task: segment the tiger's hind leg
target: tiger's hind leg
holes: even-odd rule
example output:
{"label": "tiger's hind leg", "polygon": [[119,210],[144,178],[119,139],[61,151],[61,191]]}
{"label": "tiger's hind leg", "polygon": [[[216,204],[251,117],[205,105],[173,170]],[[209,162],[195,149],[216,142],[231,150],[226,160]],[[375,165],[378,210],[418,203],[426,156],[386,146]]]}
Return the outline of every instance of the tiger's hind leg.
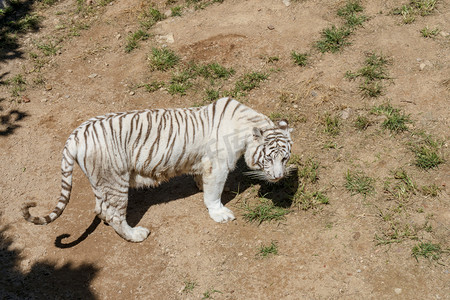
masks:
{"label": "tiger's hind leg", "polygon": [[[98,188],[96,190],[96,204],[95,211],[99,217],[107,223],[124,239],[131,242],[141,242],[147,238],[150,232],[148,229],[140,226],[134,227],[129,226],[126,220],[126,216],[128,201],[128,187],[115,184],[114,187],[110,186]],[[103,190],[100,197],[99,190]]]}

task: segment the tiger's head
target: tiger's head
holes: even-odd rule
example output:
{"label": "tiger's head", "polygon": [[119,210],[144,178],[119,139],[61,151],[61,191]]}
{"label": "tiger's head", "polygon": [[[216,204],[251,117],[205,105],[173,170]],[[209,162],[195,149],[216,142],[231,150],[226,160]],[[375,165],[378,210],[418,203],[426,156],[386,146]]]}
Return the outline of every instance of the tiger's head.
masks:
{"label": "tiger's head", "polygon": [[290,135],[292,128],[289,128],[287,120],[280,120],[275,126],[275,127],[262,129],[255,127],[253,129],[253,135],[251,144],[246,153],[245,158],[247,164],[252,171],[248,173],[254,177],[271,182],[277,182],[290,172],[286,165],[290,158],[292,142]]}

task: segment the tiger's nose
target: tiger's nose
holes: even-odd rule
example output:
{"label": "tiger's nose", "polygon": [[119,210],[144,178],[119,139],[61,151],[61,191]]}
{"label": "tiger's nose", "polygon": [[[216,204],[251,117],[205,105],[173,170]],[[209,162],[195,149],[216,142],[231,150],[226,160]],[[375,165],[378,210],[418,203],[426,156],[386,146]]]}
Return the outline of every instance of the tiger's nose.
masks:
{"label": "tiger's nose", "polygon": [[284,177],[283,174],[279,174],[274,176],[274,181],[278,181],[282,179]]}

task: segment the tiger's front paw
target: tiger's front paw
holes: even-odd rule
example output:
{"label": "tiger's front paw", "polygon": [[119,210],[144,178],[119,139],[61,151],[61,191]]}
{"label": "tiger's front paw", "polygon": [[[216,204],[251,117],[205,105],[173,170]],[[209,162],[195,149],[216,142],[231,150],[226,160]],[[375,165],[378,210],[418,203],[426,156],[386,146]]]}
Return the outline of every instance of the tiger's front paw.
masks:
{"label": "tiger's front paw", "polygon": [[222,207],[215,209],[209,209],[209,214],[211,218],[215,221],[220,223],[224,223],[235,219],[235,217],[232,211],[229,209],[223,206]]}

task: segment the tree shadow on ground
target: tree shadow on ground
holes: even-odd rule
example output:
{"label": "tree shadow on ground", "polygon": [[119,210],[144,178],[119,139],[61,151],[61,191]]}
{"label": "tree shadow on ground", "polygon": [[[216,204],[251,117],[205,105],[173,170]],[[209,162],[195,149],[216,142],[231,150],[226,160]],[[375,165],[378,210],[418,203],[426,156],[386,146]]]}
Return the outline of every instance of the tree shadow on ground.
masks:
{"label": "tree shadow on ground", "polygon": [[40,18],[37,16],[32,14],[33,5],[35,1],[33,0],[26,1],[11,1],[7,7],[0,10],[0,63],[13,59],[22,58],[24,53],[20,49],[20,45],[18,39],[20,36],[28,32],[35,32],[39,30],[40,26]]}
{"label": "tree shadow on ground", "polygon": [[28,272],[21,271],[20,265],[25,266],[26,262],[22,256],[20,251],[12,249],[13,240],[5,235],[7,228],[0,228],[0,299],[95,299],[97,298],[91,289],[90,284],[97,274],[100,269],[94,265],[86,263],[78,266],[73,266],[70,262],[61,266],[49,261],[42,261],[34,263]]}
{"label": "tree shadow on ground", "polygon": [[[3,136],[7,136],[13,134],[16,129],[20,127],[21,126],[17,123],[28,117],[28,114],[24,112],[17,110],[11,110],[5,113],[1,112],[4,110],[3,109],[0,105],[0,137]],[[5,100],[4,98],[0,98],[0,103]]]}

